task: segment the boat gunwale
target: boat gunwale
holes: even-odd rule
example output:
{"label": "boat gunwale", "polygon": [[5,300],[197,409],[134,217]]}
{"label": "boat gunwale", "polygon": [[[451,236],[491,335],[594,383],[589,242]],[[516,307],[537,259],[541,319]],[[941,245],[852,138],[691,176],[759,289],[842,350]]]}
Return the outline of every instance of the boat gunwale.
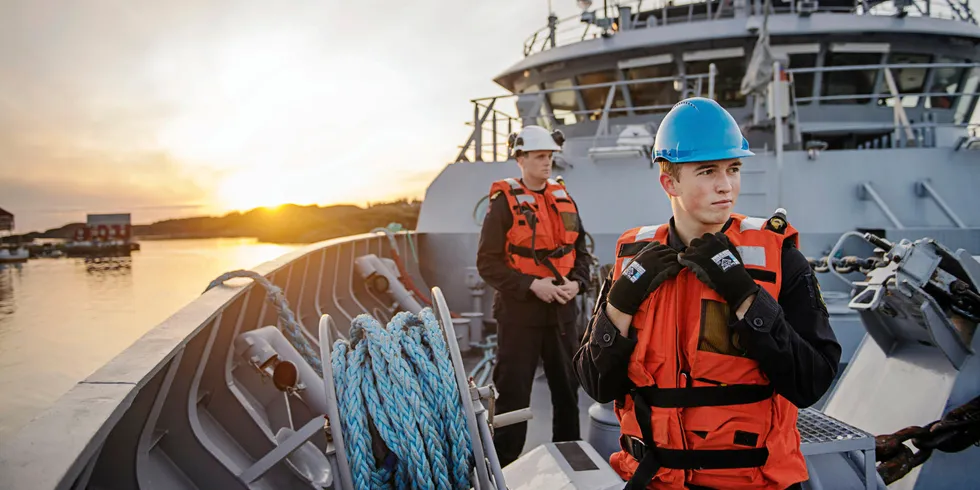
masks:
{"label": "boat gunwale", "polygon": [[[0,443],[0,490],[23,488],[41,489],[54,488],[70,488],[89,463],[98,453],[109,434],[132,404],[138,393],[157,376],[192,339],[219,317],[226,307],[248,292],[256,283],[251,282],[215,287],[203,293],[149,330],[93,373],[77,383],[48,407]],[[248,269],[267,277],[285,269],[298,260],[331,247],[379,238],[379,234],[370,232],[330,239],[304,246]],[[396,234],[412,235],[418,232],[407,230]]]}

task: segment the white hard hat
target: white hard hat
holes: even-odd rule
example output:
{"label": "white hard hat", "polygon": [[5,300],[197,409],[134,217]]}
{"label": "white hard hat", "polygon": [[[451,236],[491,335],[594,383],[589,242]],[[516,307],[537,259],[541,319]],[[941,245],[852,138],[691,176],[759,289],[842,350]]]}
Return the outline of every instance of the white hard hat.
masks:
{"label": "white hard hat", "polygon": [[519,151],[526,152],[543,150],[552,151],[560,151],[561,147],[564,142],[564,135],[559,129],[549,133],[544,127],[534,125],[525,126],[519,133],[512,133],[509,138],[509,145],[514,155]]}

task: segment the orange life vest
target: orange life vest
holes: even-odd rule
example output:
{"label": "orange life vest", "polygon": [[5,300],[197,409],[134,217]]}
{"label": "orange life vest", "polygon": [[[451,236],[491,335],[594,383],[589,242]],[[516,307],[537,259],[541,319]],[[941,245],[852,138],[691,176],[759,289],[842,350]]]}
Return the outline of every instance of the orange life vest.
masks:
{"label": "orange life vest", "polygon": [[500,192],[506,197],[513,216],[513,224],[507,234],[507,252],[510,266],[520,272],[540,278],[552,276],[559,279],[571,272],[575,261],[574,245],[579,235],[577,208],[562,185],[551,179],[547,181],[546,188],[540,193],[529,190],[518,179],[509,178],[493,183],[490,190],[491,198]]}
{"label": "orange life vest", "polygon": [[[730,308],[720,296],[697,279],[689,269],[684,269],[677,277],[664,283],[645,300],[631,322],[638,332],[636,346],[629,363],[628,376],[636,388],[614,409],[621,425],[621,450],[610,457],[611,466],[626,480],[636,473],[639,481],[635,488],[683,489],[687,483],[717,489],[784,489],[808,478],[797,428],[797,407],[775,393],[757,362],[745,356],[736,333],[729,328]],[[739,250],[746,268],[759,285],[777,299],[781,284],[781,261],[784,241],[791,240],[797,245],[798,233],[778,215],[768,220],[734,214],[725,234]],[[669,224],[629,229],[617,242],[615,278],[648,241],[667,243]],[[642,459],[651,452],[651,463],[641,465],[634,455]]]}

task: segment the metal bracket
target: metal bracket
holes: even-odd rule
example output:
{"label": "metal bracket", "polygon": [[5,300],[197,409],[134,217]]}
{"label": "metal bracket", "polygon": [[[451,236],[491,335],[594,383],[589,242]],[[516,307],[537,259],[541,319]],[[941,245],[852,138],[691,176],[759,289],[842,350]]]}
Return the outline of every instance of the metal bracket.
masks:
{"label": "metal bracket", "polygon": [[872,186],[870,182],[866,182],[858,186],[857,193],[859,200],[872,200],[892,223],[897,229],[904,229],[905,227],[878,194]]}
{"label": "metal bracket", "polygon": [[953,223],[959,228],[967,228],[966,224],[961,220],[930,183],[929,179],[924,179],[915,183],[915,195],[921,198],[931,197],[933,200]]}
{"label": "metal bracket", "polygon": [[295,433],[240,474],[239,477],[245,483],[249,484],[260,478],[274,466],[283,460],[317,433],[324,428],[326,416],[322,415],[311,420]]}

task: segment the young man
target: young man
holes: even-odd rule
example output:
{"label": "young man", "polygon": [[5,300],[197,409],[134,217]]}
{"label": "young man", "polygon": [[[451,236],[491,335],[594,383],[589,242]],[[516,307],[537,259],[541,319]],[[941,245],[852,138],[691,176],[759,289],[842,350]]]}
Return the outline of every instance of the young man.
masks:
{"label": "young man", "polygon": [[841,351],[829,323],[829,316],[807,261],[799,251],[797,231],[786,222],[783,210],[767,220],[732,213],[739,194],[741,159],[753,155],[732,116],[711,99],[693,98],[676,104],[662,122],[655,140],[655,160],[661,165],[660,183],[670,200],[673,216],[668,224],[630,229],[619,238],[613,280],[605,284],[588,331],[575,357],[576,372],[586,392],[600,403],[615,400],[615,411],[621,425],[620,450],[609,461],[631,489],[797,489],[808,477],[796,427],[797,409],[815,403],[829,387],[836,374]]}
{"label": "young man", "polygon": [[[551,133],[539,126],[527,126],[517,135],[512,135],[510,143],[521,172],[521,180],[511,178],[496,182],[490,187],[491,203],[482,227],[477,260],[478,269],[485,282],[495,289],[493,312],[497,322],[498,348],[493,380],[499,395],[495,406],[497,414],[528,407],[536,368],[542,358],[554,409],[553,442],[576,440],[580,438],[577,384],[570,361],[580,340],[575,333],[577,310],[574,297],[586,289],[589,276],[589,263],[582,225],[576,206],[563,186],[550,178],[553,152],[561,149],[563,137],[559,131]],[[497,429],[494,436],[495,447],[502,467],[517,459],[525,443],[527,424],[521,423]]]}

